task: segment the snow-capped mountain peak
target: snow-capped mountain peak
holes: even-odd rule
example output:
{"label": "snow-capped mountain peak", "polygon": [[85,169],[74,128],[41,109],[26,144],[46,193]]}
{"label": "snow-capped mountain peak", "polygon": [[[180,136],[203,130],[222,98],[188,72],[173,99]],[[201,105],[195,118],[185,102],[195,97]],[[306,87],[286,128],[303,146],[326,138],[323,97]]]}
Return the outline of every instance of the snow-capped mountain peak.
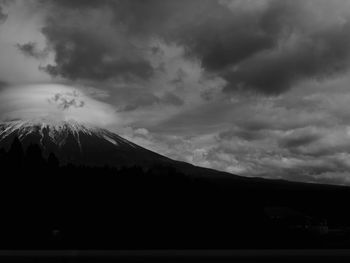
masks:
{"label": "snow-capped mountain peak", "polygon": [[[118,145],[118,143],[115,139],[112,133],[105,129],[99,128],[95,126],[88,124],[84,123],[80,123],[74,120],[64,121],[55,121],[43,119],[41,120],[32,120],[26,121],[18,120],[0,123],[0,141],[4,139],[8,136],[15,132],[17,133],[20,140],[24,137],[33,133],[39,133],[43,139],[45,137],[45,133],[47,133],[52,142],[61,145],[65,143],[65,141],[70,134],[74,136],[80,146],[80,141],[79,134],[94,135],[100,137],[115,145]],[[42,140],[40,140],[40,141],[42,145]]]}
{"label": "snow-capped mountain peak", "polygon": [[15,137],[19,138],[25,148],[32,143],[37,144],[42,148],[44,155],[48,155],[52,152],[58,156],[62,162],[69,162],[92,165],[119,165],[127,163],[143,162],[152,160],[167,159],[167,158],[145,149],[133,143],[106,129],[101,128],[85,123],[80,123],[74,120],[64,121],[56,121],[42,119],[38,120],[17,120],[4,122],[0,123],[0,148],[8,149]]}

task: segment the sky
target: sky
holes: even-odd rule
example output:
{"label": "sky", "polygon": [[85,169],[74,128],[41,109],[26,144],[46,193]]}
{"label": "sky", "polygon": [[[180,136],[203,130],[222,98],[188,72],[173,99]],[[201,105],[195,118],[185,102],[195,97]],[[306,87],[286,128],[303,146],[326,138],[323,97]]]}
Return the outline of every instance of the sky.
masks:
{"label": "sky", "polygon": [[0,0],[0,121],[46,117],[62,120],[74,119],[107,128],[140,145],[174,159],[239,175],[319,183],[350,184],[350,0],[135,0]]}

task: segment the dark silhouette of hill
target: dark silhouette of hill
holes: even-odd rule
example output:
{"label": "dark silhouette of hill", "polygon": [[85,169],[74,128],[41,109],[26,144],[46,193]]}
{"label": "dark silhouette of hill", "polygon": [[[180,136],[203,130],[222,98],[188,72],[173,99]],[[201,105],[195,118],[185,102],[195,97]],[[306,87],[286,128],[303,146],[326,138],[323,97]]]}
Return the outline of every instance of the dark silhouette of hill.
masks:
{"label": "dark silhouette of hill", "polygon": [[53,152],[46,157],[38,145],[32,144],[23,148],[21,143],[16,137],[9,148],[0,150],[0,165],[1,169],[0,184],[0,197],[2,201],[0,223],[0,249],[26,249],[107,249],[190,248],[350,248],[349,229],[350,215],[347,210],[347,200],[350,200],[350,188],[346,187],[310,184],[239,177],[224,173],[192,166],[177,166],[160,162],[151,166],[99,167],[90,167],[68,163],[62,165]]}

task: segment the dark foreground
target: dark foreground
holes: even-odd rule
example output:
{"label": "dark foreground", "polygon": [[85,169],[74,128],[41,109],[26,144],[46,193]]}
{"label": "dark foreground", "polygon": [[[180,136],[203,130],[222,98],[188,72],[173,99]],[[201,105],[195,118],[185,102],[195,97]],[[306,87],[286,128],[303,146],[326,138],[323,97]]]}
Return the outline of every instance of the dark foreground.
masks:
{"label": "dark foreground", "polygon": [[350,216],[348,205],[350,198],[350,188],[346,187],[307,184],[244,178],[195,167],[154,165],[150,167],[99,168],[79,167],[71,165],[60,166],[54,156],[43,158],[39,148],[31,147],[24,156],[14,150],[0,154],[0,163],[2,170],[0,181],[1,214],[0,221],[0,249],[5,250],[102,250],[197,249],[287,249],[333,249],[350,248]]}
{"label": "dark foreground", "polygon": [[83,263],[97,262],[101,263],[122,262],[150,262],[154,263],[187,262],[205,262],[209,263],[213,262],[236,262],[241,263],[270,262],[274,263],[287,262],[285,263],[315,262],[319,263],[326,262],[349,262],[350,258],[350,251],[346,250],[165,250],[109,251],[96,251],[62,250],[60,251],[0,251],[0,260],[11,263],[14,262],[43,262],[47,263],[56,262],[70,262]]}

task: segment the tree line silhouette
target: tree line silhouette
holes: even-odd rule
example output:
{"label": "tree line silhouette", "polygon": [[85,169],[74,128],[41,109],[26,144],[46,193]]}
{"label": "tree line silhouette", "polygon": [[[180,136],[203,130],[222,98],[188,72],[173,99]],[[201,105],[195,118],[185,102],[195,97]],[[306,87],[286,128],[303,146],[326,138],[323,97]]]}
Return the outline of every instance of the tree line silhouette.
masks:
{"label": "tree line silhouette", "polygon": [[7,168],[14,170],[12,171],[23,169],[30,170],[34,169],[38,172],[45,169],[47,170],[56,169],[59,167],[59,161],[55,155],[51,152],[47,159],[42,155],[42,151],[38,144],[30,144],[26,150],[24,150],[20,140],[16,137],[7,152],[5,149],[0,149],[0,158],[1,166]]}
{"label": "tree line silhouette", "polygon": [[33,144],[24,149],[19,139],[15,138],[8,150],[0,149],[0,197],[2,201],[0,221],[0,248],[97,248],[101,249],[156,248],[303,248],[338,246],[350,247],[348,235],[333,242],[328,236],[320,236],[275,225],[264,213],[264,209],[269,206],[281,206],[299,210],[328,220],[331,227],[349,226],[350,216],[343,204],[344,200],[350,200],[350,188],[315,185],[229,176],[202,176],[202,171],[187,173],[174,166],[155,164],[151,167],[134,166],[117,168],[109,167],[91,167],[79,165],[60,163],[54,153],[44,156],[39,145]]}
{"label": "tree line silhouette", "polygon": [[[0,149],[0,165],[4,171],[4,176],[9,175],[25,176],[30,173],[35,177],[40,177],[44,176],[48,178],[52,178],[56,176],[63,177],[69,177],[72,181],[73,179],[81,176],[88,180],[89,177],[94,176],[94,179],[101,179],[97,175],[104,177],[113,176],[120,179],[127,175],[127,177],[123,178],[135,183],[146,177],[148,182],[152,181],[152,185],[158,182],[164,183],[168,180],[173,179],[183,182],[191,178],[172,167],[163,164],[151,166],[146,169],[138,165],[131,166],[119,167],[119,168],[107,166],[101,167],[78,165],[71,163],[60,164],[59,160],[54,153],[50,153],[47,158],[44,156],[41,148],[38,144],[30,144],[25,150],[20,140],[16,137],[7,151],[4,149]],[[153,176],[157,180],[152,180]]]}

